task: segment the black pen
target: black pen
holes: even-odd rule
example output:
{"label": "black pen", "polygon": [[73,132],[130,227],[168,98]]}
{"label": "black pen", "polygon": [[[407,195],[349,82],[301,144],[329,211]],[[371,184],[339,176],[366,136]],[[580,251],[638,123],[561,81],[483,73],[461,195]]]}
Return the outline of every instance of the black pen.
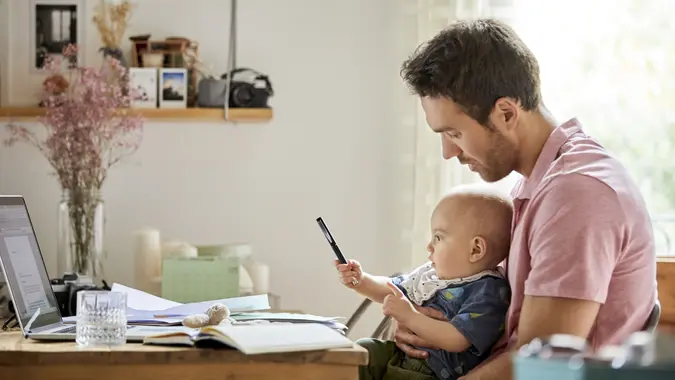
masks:
{"label": "black pen", "polygon": [[[326,238],[329,244],[333,250],[337,258],[341,264],[348,264],[348,263],[331,234],[321,217],[318,217],[316,220],[319,226]],[[352,280],[352,285],[356,286],[359,282],[356,280]]]}

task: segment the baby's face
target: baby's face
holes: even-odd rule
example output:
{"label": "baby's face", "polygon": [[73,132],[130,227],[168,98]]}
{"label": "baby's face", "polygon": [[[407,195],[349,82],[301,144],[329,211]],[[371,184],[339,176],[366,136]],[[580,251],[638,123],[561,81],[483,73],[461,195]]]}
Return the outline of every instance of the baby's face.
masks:
{"label": "baby's face", "polygon": [[466,228],[462,228],[461,221],[455,220],[459,218],[454,217],[452,210],[444,209],[446,210],[438,209],[432,215],[431,222],[432,236],[427,248],[430,254],[429,258],[439,278],[446,279],[469,276],[473,270],[470,261],[470,257],[472,250],[472,238],[474,237],[467,233]]}

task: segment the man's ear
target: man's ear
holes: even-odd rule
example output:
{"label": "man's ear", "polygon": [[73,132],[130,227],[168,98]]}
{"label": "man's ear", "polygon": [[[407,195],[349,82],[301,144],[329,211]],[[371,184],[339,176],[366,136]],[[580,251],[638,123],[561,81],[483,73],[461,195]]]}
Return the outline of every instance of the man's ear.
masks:
{"label": "man's ear", "polygon": [[471,244],[470,263],[475,263],[482,259],[485,255],[487,251],[487,243],[485,239],[481,236],[476,236],[471,240]]}
{"label": "man's ear", "polygon": [[511,132],[517,124],[520,112],[520,103],[511,98],[503,97],[497,100],[490,115],[490,120],[495,127],[503,133]]}

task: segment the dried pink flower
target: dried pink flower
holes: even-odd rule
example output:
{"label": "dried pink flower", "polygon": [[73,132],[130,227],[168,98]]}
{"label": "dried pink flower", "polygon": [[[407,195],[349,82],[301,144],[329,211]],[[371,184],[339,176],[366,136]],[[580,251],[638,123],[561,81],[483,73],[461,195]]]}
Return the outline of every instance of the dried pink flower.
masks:
{"label": "dried pink flower", "polygon": [[[36,147],[54,168],[62,189],[100,189],[106,179],[109,169],[116,164],[124,157],[133,153],[137,150],[141,142],[143,121],[140,115],[135,115],[127,111],[132,95],[127,84],[128,72],[117,60],[108,57],[106,63],[99,68],[73,66],[71,58],[77,55],[78,47],[72,44],[63,49],[63,57],[47,58],[43,71],[49,75],[61,74],[68,79],[69,87],[62,93],[55,92],[53,83],[45,85],[40,94],[41,103],[45,108],[45,115],[38,120],[46,128],[46,137],[42,138],[25,127],[14,123],[7,125],[11,136],[4,142],[8,147],[17,142],[26,142]],[[64,59],[67,67],[63,73]]]}

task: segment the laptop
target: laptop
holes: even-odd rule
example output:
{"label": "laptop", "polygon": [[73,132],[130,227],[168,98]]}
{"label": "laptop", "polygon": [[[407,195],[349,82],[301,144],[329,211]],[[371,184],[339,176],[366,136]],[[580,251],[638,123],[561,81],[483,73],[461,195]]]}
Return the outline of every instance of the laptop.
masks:
{"label": "laptop", "polygon": [[[64,324],[55,295],[51,286],[44,261],[28,211],[24,198],[20,196],[12,196],[0,195],[0,265],[13,302],[18,322],[25,337],[37,340],[49,340],[76,341],[76,324]],[[129,325],[127,329],[126,337],[128,342],[142,342],[146,336],[165,332],[190,330],[181,326],[151,326]]]}

